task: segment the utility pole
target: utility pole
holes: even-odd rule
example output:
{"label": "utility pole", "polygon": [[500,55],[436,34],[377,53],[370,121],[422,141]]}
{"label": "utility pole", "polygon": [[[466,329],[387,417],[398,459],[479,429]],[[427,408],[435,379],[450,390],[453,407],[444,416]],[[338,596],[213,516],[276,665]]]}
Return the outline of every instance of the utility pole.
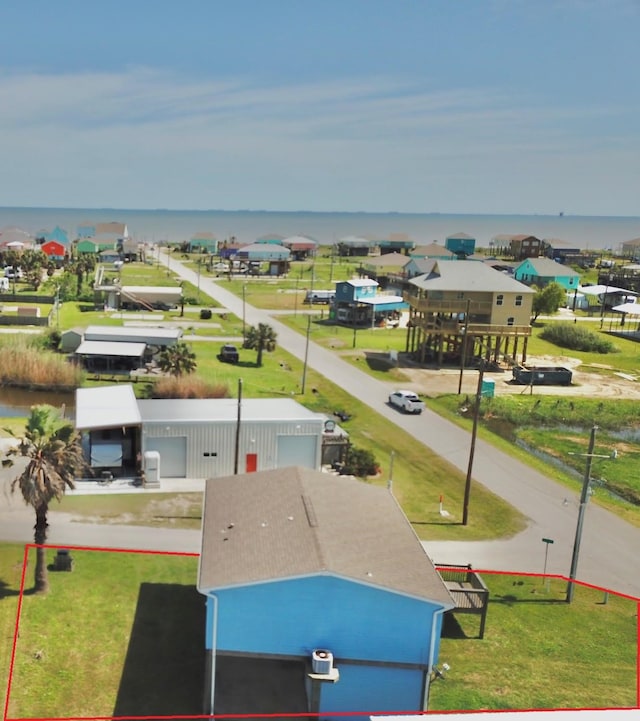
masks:
{"label": "utility pole", "polygon": [[306,377],[308,359],[309,343],[311,327],[311,317],[309,314],[307,317],[307,326],[306,337],[305,352],[303,370],[301,389],[302,396],[305,392]]}
{"label": "utility pole", "polygon": [[464,333],[461,351],[461,356],[460,371],[458,389],[458,395],[462,394],[461,393],[463,378],[463,374],[466,361],[468,338],[469,312],[470,308],[470,299],[466,300],[465,322],[462,331]]}
{"label": "utility pole", "polygon": [[484,359],[481,359],[480,363],[477,389],[475,399],[473,422],[471,441],[467,472],[465,484],[462,525],[466,526],[468,522],[469,505],[473,465],[479,417],[480,407],[482,395],[482,387],[485,363]]}
{"label": "utility pole", "polygon": [[571,603],[573,599],[576,576],[583,528],[584,517],[589,496],[589,490],[591,478],[591,471],[596,434],[598,428],[595,424],[591,430],[590,440],[586,457],[586,465],[580,501],[576,531],[573,549],[569,579],[566,596],[566,602]]}

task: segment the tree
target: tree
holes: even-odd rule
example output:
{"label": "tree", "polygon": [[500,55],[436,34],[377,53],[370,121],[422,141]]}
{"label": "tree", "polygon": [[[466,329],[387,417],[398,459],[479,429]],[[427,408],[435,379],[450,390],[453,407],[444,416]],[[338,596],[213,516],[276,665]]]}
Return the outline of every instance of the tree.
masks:
{"label": "tree", "polygon": [[82,475],[87,468],[78,434],[72,423],[61,418],[56,408],[48,405],[36,405],[31,408],[31,412],[26,424],[24,436],[18,445],[5,454],[4,466],[13,466],[12,456],[20,456],[28,459],[25,469],[12,481],[12,493],[19,487],[26,503],[34,508],[36,517],[34,540],[36,545],[35,592],[45,592],[49,589],[45,546],[48,528],[47,516],[50,502],[54,499],[61,501],[67,487],[74,488],[74,478]]}
{"label": "tree", "polygon": [[565,303],[566,297],[566,291],[559,283],[552,282],[542,288],[538,288],[533,299],[532,308],[533,316],[532,323],[535,323],[537,319],[541,314],[550,315],[555,314],[561,305]]}
{"label": "tree", "polygon": [[262,366],[263,351],[271,352],[275,350],[277,334],[269,324],[260,323],[256,326],[251,326],[247,331],[244,347],[248,349],[257,351],[257,356],[256,363],[258,367]]}
{"label": "tree", "polygon": [[178,342],[162,350],[158,358],[158,365],[162,371],[176,377],[193,373],[196,369],[196,354],[192,352],[187,344],[182,342]]}

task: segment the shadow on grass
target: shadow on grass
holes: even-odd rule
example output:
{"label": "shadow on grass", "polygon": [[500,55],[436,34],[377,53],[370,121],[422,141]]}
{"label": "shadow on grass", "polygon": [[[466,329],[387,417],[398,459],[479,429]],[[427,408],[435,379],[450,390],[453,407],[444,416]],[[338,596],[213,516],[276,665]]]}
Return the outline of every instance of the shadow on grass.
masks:
{"label": "shadow on grass", "polygon": [[461,639],[468,638],[467,634],[466,634],[456,618],[453,611],[446,612],[443,617],[442,636],[443,638],[454,639]]}
{"label": "shadow on grass", "polygon": [[[0,600],[11,597],[15,597],[20,595],[20,590],[12,587],[6,582],[0,579]],[[27,596],[29,595],[33,595],[35,592],[34,588],[24,589],[23,595]]]}
{"label": "shadow on grass", "polygon": [[531,592],[532,596],[531,598],[525,598],[516,596],[511,594],[501,595],[491,595],[489,602],[491,604],[498,604],[510,606],[514,606],[520,604],[539,603],[551,605],[566,605],[566,600],[563,598],[553,598],[537,596],[537,592],[534,588]]}
{"label": "shadow on grass", "polygon": [[201,713],[204,689],[205,659],[204,643],[205,627],[205,599],[191,586],[143,583],[140,588],[133,625],[113,715],[118,716],[148,716],[191,715]]}

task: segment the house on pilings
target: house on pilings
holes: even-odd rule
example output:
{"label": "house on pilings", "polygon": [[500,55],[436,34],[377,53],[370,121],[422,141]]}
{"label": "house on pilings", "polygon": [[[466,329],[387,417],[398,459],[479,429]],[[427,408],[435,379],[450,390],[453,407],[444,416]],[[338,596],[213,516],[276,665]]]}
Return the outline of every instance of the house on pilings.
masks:
{"label": "house on pilings", "polygon": [[494,366],[505,366],[526,362],[527,343],[531,333],[532,303],[535,291],[511,277],[484,264],[465,261],[459,262],[436,261],[429,272],[410,279],[403,296],[410,308],[406,345],[406,352],[420,363],[442,365],[453,364],[462,366],[472,364],[474,358],[481,357]]}

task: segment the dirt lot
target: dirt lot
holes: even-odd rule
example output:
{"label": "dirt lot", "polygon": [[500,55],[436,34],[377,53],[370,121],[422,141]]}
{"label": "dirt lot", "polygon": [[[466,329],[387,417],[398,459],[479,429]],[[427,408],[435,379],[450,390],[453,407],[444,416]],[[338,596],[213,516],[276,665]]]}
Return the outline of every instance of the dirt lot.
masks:
{"label": "dirt lot", "polygon": [[[640,399],[640,376],[633,378],[616,375],[611,366],[603,364],[600,368],[605,372],[599,373],[580,368],[580,362],[572,358],[560,356],[542,356],[527,358],[527,366],[557,366],[569,368],[573,373],[572,385],[568,386],[525,386],[513,384],[511,371],[485,373],[485,377],[495,380],[495,395],[533,393],[534,395],[581,396],[612,398]],[[410,380],[407,385],[416,392],[432,397],[443,394],[457,393],[460,375],[460,369],[446,369],[432,370],[402,367],[401,371]],[[475,394],[477,389],[478,374],[476,370],[468,370],[463,373],[462,393],[470,395]]]}

